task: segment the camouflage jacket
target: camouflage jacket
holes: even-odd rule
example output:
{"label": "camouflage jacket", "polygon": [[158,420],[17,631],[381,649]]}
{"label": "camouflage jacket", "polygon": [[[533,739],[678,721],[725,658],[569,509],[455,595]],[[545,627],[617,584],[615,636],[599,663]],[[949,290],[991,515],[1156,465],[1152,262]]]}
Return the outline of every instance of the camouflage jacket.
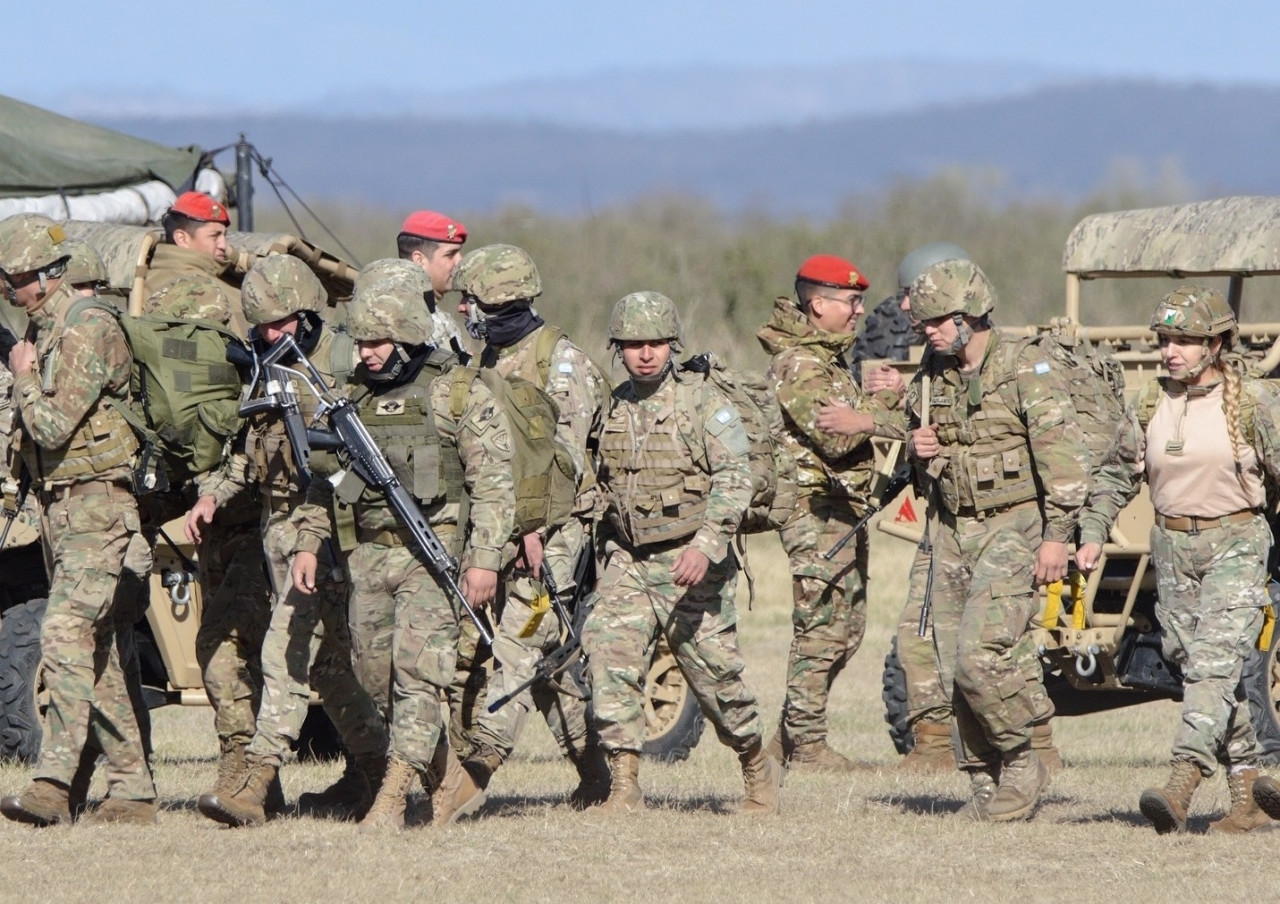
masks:
{"label": "camouflage jacket", "polygon": [[[1144,392],[1138,391],[1127,406],[1116,437],[1095,477],[1086,508],[1080,514],[1080,542],[1105,544],[1120,513],[1137,494],[1146,472],[1146,455],[1147,437],[1138,407]],[[1252,394],[1256,401],[1252,431],[1242,431],[1242,439],[1252,445],[1260,473],[1273,488],[1280,485],[1280,392],[1271,381],[1243,378],[1241,392]]]}
{"label": "camouflage jacket", "polygon": [[[687,546],[705,553],[712,562],[722,562],[754,492],[747,457],[749,441],[737,410],[721,392],[699,375],[683,376],[674,368],[653,388],[630,380],[615,389],[602,427],[600,481],[610,519],[621,538],[635,537],[637,524],[646,519],[662,520],[667,511],[694,500],[702,515],[687,533],[693,535]],[[682,497],[669,505],[673,495]]]}
{"label": "camouflage jacket", "polygon": [[[83,297],[80,292],[64,282],[53,291],[39,308],[29,314],[36,331],[37,360],[35,370],[16,376],[13,383],[14,408],[20,418],[24,435],[43,450],[64,450],[88,420],[107,409],[111,402],[127,403],[132,359],[123,331],[111,314],[93,307],[84,311],[72,323],[60,326],[67,310]],[[99,479],[127,482],[131,469],[126,463],[94,475]],[[121,416],[110,418],[113,429],[124,431],[117,444],[134,441],[131,430]]]}
{"label": "camouflage jacket", "polygon": [[204,319],[227,324],[238,336],[248,335],[248,325],[244,315],[239,290],[234,280],[234,270],[231,262],[219,262],[209,254],[165,243],[155,247],[144,286],[146,297],[142,309],[142,314],[162,314],[179,319]]}
{"label": "camouflage jacket", "polygon": [[[462,464],[464,487],[431,505],[423,513],[433,528],[458,525],[461,509],[460,490],[465,489],[469,506],[466,542],[461,565],[498,571],[502,569],[504,549],[514,527],[515,496],[511,462],[512,445],[507,418],[486,386],[479,380],[472,380],[460,419],[454,421],[450,412],[451,374],[449,370],[434,376],[424,369],[415,382],[396,394],[396,399],[425,398],[439,444],[453,447]],[[295,551],[317,552],[330,533],[329,490],[316,487],[329,481],[314,480],[306,502],[293,516],[300,529]],[[356,518],[362,532],[399,531],[402,526],[382,495],[365,487],[355,503]],[[364,416],[379,411],[382,397],[363,388],[351,390]],[[413,493],[414,484],[406,482],[406,487]]]}
{"label": "camouflage jacket", "polygon": [[1025,347],[1012,361],[1006,362],[1005,343],[993,325],[978,374],[966,375],[959,370],[956,357],[928,351],[907,391],[907,429],[913,429],[921,424],[923,377],[930,377],[930,423],[937,427],[942,454],[924,465],[925,476],[936,482],[943,507],[954,515],[990,510],[1023,501],[1038,500],[1045,522],[1043,536],[1046,540],[1070,542],[1088,491],[1090,456],[1078,431],[1072,429],[1074,413],[1064,374],[1034,346]]}
{"label": "camouflage jacket", "polygon": [[852,376],[845,357],[855,339],[854,334],[836,334],[815,327],[790,298],[777,298],[771,319],[756,334],[763,348],[773,356],[767,376],[772,384],[787,428],[782,440],[797,460],[797,482],[802,494],[865,500],[875,462],[869,434],[843,435],[824,432],[816,426],[816,417],[822,402],[842,400],[882,422],[901,404],[897,394],[888,391],[867,396]]}

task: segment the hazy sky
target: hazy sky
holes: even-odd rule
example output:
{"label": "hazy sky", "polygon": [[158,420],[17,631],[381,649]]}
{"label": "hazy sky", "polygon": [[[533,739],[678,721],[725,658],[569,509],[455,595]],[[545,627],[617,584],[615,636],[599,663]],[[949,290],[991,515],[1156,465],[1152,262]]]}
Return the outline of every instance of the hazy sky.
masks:
{"label": "hazy sky", "polygon": [[96,2],[10,2],[3,13],[7,47],[0,71],[0,91],[37,104],[87,91],[247,101],[269,95],[278,103],[312,100],[333,93],[370,88],[445,91],[529,78],[577,75],[602,70],[705,65],[826,66],[880,59],[923,59],[1025,62],[1087,75],[1130,75],[1184,81],[1280,83],[1280,55],[1276,47],[1280,8],[1276,0],[1232,0],[1216,3],[1187,0],[974,0],[935,2],[803,0],[649,0],[643,4],[604,0],[465,0],[455,3],[312,0],[224,0],[214,3]]}

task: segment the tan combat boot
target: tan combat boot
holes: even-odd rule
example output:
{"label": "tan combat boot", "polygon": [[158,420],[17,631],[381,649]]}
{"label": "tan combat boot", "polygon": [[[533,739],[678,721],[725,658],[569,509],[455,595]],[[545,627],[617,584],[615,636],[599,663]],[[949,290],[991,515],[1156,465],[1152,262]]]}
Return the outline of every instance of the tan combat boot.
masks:
{"label": "tan combat boot", "polygon": [[1191,760],[1176,760],[1172,763],[1170,776],[1163,788],[1149,788],[1143,791],[1139,800],[1140,811],[1152,824],[1159,834],[1185,831],[1187,816],[1194,792],[1201,782],[1202,776],[1198,765]]}
{"label": "tan combat boot", "polygon": [[243,779],[239,787],[231,794],[216,794],[212,792],[200,795],[197,801],[197,807],[203,815],[220,823],[235,827],[262,825],[266,820],[265,804],[272,784],[277,781],[278,770],[274,765],[247,761]]}
{"label": "tan combat boot", "polygon": [[754,746],[739,756],[744,778],[745,797],[737,812],[741,815],[769,815],[777,813],[779,805],[779,794],[784,771],[780,763],[767,753],[763,745],[758,742]]}
{"label": "tan combat boot", "polygon": [[948,724],[919,721],[913,726],[912,731],[915,741],[913,748],[897,764],[898,771],[911,772],[948,772],[955,771],[957,767],[951,741],[951,730]]}
{"label": "tan combat boot", "polygon": [[417,775],[415,768],[407,762],[398,758],[393,755],[388,759],[383,778],[376,796],[366,815],[361,820],[358,827],[360,833],[388,828],[400,830],[404,827],[408,792]]}
{"label": "tan combat boot", "polygon": [[1276,827],[1269,816],[1256,803],[1254,797],[1254,786],[1259,777],[1257,768],[1248,768],[1228,773],[1227,780],[1230,794],[1231,806],[1227,815],[1209,824],[1208,831],[1212,833],[1239,834],[1261,830],[1268,831]]}
{"label": "tan combat boot", "polygon": [[1037,805],[1040,795],[1050,782],[1049,770],[1040,760],[1036,752],[1028,744],[1004,755],[996,794],[986,806],[986,818],[993,822],[1015,821],[1029,818]]}
{"label": "tan combat boot", "polygon": [[70,823],[72,818],[69,806],[69,788],[47,779],[34,779],[20,795],[7,796],[0,800],[0,812],[8,819],[41,827],[62,823]]}
{"label": "tan combat boot", "polygon": [[608,751],[611,784],[608,798],[590,812],[608,814],[621,814],[641,810],[645,807],[642,790],[638,783],[639,755],[636,751],[620,750]]}
{"label": "tan combat boot", "polygon": [[[433,824],[439,826],[452,825],[460,819],[475,813],[482,807],[487,798],[485,790],[496,766],[492,758],[469,756],[465,763],[458,760],[451,747],[446,744],[448,757],[443,780],[432,800]],[[495,754],[497,764],[501,764],[501,758]]]}
{"label": "tan combat boot", "polygon": [[1054,744],[1051,723],[1047,721],[1040,723],[1032,724],[1031,745],[1036,752],[1040,760],[1048,769],[1051,777],[1062,771],[1065,767],[1061,754]]}
{"label": "tan combat boot", "polygon": [[127,800],[108,796],[96,810],[88,814],[82,821],[86,825],[128,824],[139,825],[153,825],[157,823],[158,806],[156,800]]}
{"label": "tan combat boot", "polygon": [[336,781],[322,791],[305,793],[299,796],[297,803],[299,814],[330,819],[361,819],[366,815],[380,786],[387,763],[386,753],[358,756],[347,755],[345,771]]}
{"label": "tan combat boot", "polygon": [[787,767],[793,745],[788,742],[783,722],[780,720],[777,729],[765,746],[765,750],[768,755],[785,767]]}
{"label": "tan combat boot", "polygon": [[1254,800],[1264,813],[1274,819],[1280,819],[1280,782],[1269,776],[1259,776],[1253,781],[1252,796]]}
{"label": "tan combat boot", "polygon": [[829,746],[826,739],[796,744],[790,754],[788,765],[790,769],[800,772],[843,773],[857,770],[856,764]]}
{"label": "tan combat boot", "polygon": [[971,784],[971,800],[952,816],[957,819],[972,821],[988,821],[987,808],[997,793],[1000,768],[998,762],[979,768],[968,768],[962,771],[968,772]]}
{"label": "tan combat boot", "polygon": [[605,751],[597,742],[587,746],[572,759],[579,778],[579,783],[569,796],[569,803],[572,808],[580,810],[602,803],[609,797],[611,783],[611,776]]}
{"label": "tan combat boot", "polygon": [[232,794],[241,786],[246,768],[245,753],[247,745],[235,739],[227,738],[220,741],[220,753],[217,776],[211,794]]}

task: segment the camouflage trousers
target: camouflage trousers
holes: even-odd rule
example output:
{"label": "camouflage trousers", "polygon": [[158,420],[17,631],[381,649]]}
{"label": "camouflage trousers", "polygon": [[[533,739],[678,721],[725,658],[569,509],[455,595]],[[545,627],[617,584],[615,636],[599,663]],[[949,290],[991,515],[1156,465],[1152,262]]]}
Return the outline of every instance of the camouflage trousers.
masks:
{"label": "camouflage trousers", "polygon": [[347,584],[333,570],[325,552],[321,552],[315,592],[309,595],[294,591],[290,575],[290,558],[298,532],[290,517],[291,506],[276,504],[265,510],[263,535],[268,569],[273,588],[273,610],[261,651],[263,687],[254,736],[245,754],[254,761],[278,766],[299,734],[308,710],[312,686],[321,695],[324,708],[351,755],[381,757],[387,748],[386,727],[373,700],[355,678],[347,622]]}
{"label": "camouflage trousers", "polygon": [[1162,647],[1164,655],[1182,669],[1184,694],[1181,721],[1173,743],[1172,758],[1195,761],[1205,776],[1212,775],[1218,764],[1256,766],[1261,753],[1241,683],[1243,664],[1254,648],[1263,623],[1263,608],[1268,602],[1266,560],[1272,537],[1265,519],[1260,516],[1252,521],[1201,530],[1197,535],[1152,526],[1150,540],[1158,587],[1157,618],[1163,630]]}
{"label": "camouflage trousers", "polygon": [[788,663],[786,693],[782,710],[782,724],[789,739],[796,744],[823,741],[827,735],[827,707],[831,686],[861,645],[866,625],[866,598],[867,544],[865,532],[860,532],[829,562],[822,555],[835,546],[859,517],[848,499],[831,500],[823,496],[805,496],[800,498],[796,514],[780,533],[793,576],[793,636]]}
{"label": "camouflage trousers", "polygon": [[459,633],[458,616],[452,601],[429,570],[408,547],[361,542],[348,559],[352,574],[350,626],[356,676],[390,726],[390,753],[425,773],[446,728],[443,704],[445,690],[453,674]]}
{"label": "camouflage trousers", "polygon": [[88,485],[100,493],[44,499],[43,533],[47,556],[53,563],[48,604],[42,625],[42,676],[49,698],[43,722],[42,746],[34,777],[70,785],[91,734],[107,759],[108,796],[125,800],[153,800],[156,793],[115,640],[115,595],[130,545],[141,542],[137,505],[127,489],[101,482]]}
{"label": "camouflage trousers", "polygon": [[932,611],[934,640],[944,688],[954,683],[953,704],[961,747],[959,761],[962,766],[974,766],[1030,742],[1032,723],[1050,718],[1054,708],[1044,688],[1042,668],[1028,627],[1039,606],[1033,575],[1042,532],[1042,517],[1034,501],[977,519],[943,516],[936,531]]}
{"label": "camouflage trousers", "polygon": [[478,630],[469,618],[464,616],[460,620],[458,646],[454,674],[445,693],[448,711],[448,740],[459,758],[465,758],[474,747],[474,731],[484,712],[489,678],[489,667],[492,662],[492,650],[481,638]]}
{"label": "camouflage trousers", "polygon": [[[542,583],[526,575],[511,575],[505,580],[492,653],[497,666],[489,680],[485,704],[476,723],[473,737],[474,745],[488,747],[507,760],[523,730],[529,711],[535,707],[543,716],[564,756],[574,761],[589,744],[587,701],[560,692],[550,682],[538,681],[493,713],[487,707],[533,677],[536,663],[561,643],[562,626],[553,609],[545,613],[533,628],[534,601],[546,591]],[[580,549],[589,537],[584,525],[575,518],[551,535],[544,549],[546,562],[551,571],[562,600],[567,601],[573,596],[573,569]]]}
{"label": "camouflage trousers", "polygon": [[683,675],[721,741],[741,753],[760,741],[762,727],[756,698],[741,679],[744,662],[737,640],[734,595],[738,568],[732,556],[712,565],[702,583],[686,588],[673,585],[670,570],[682,548],[638,555],[611,542],[606,546],[604,568],[597,587],[597,599],[584,627],[582,640],[591,676],[593,718],[603,746],[609,750],[641,751],[645,740],[645,678],[658,636],[664,635]]}
{"label": "camouflage trousers", "polygon": [[919,623],[926,593],[931,556],[923,545],[917,549],[911,565],[906,603],[900,616],[896,632],[898,658],[904,673],[906,682],[908,723],[913,726],[920,721],[944,725],[950,722],[952,715],[952,691],[942,681],[932,633],[932,616],[926,624],[926,637],[919,636]]}
{"label": "camouflage trousers", "polygon": [[220,741],[233,740],[245,746],[253,739],[262,686],[261,649],[271,618],[271,587],[263,562],[263,544],[257,521],[227,524],[217,517],[205,530],[199,549],[200,582],[206,593],[195,649],[206,693],[214,710],[214,726]]}

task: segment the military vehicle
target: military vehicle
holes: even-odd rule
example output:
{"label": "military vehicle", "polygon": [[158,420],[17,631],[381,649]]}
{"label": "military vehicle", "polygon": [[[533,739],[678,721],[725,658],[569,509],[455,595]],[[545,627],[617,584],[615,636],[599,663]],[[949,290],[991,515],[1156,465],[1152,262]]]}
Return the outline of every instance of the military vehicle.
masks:
{"label": "military vehicle", "polygon": [[[38,708],[39,636],[48,588],[33,499],[17,516],[0,553],[0,757],[33,761],[40,743]],[[180,521],[165,525],[156,545],[149,603],[136,629],[144,696],[148,705],[208,705],[194,648],[204,600],[196,577],[195,550],[184,541]],[[650,734],[643,753],[664,760],[685,759],[704,728],[701,713],[669,651],[664,646],[655,653],[648,676],[646,706]],[[163,235],[157,228],[82,221],[64,221],[68,234],[86,241],[97,249],[106,263],[111,288],[118,292],[130,313],[141,313],[144,281],[153,250]],[[325,286],[333,312],[326,320],[341,323],[358,268],[293,235],[233,231],[228,234],[229,256],[240,273],[247,272],[254,260],[269,254],[293,254],[307,263]],[[339,753],[338,736],[319,705],[313,705],[299,740],[299,755],[326,757]],[[26,327],[20,311],[0,303],[0,318],[19,336]],[[10,485],[6,503],[12,506],[16,493]]]}
{"label": "military vehicle", "polygon": [[[1280,322],[1256,319],[1267,312],[1259,285],[1246,305],[1244,287],[1280,275],[1280,198],[1235,197],[1191,204],[1099,214],[1085,218],[1071,231],[1063,255],[1066,289],[1065,316],[1082,334],[1123,366],[1128,393],[1161,372],[1157,338],[1148,328],[1150,313],[1159,299],[1181,283],[1205,283],[1223,287],[1240,324],[1240,340],[1259,376],[1274,376],[1280,361]],[[1096,570],[1086,578],[1073,571],[1063,586],[1047,588],[1033,628],[1044,667],[1046,686],[1060,716],[1080,715],[1157,699],[1182,699],[1180,668],[1163,657],[1155,611],[1156,589],[1148,539],[1154,515],[1145,485],[1136,500],[1122,512]],[[1270,618],[1258,648],[1246,664],[1243,678],[1254,726],[1269,763],[1280,762],[1280,632],[1272,631]],[[891,737],[899,752],[907,753],[914,742],[906,724],[906,689],[895,643],[885,659],[883,694]],[[908,371],[920,355],[909,347],[909,325],[895,306],[879,308],[868,355],[901,360]],[[924,513],[923,501],[911,497],[891,507],[878,529],[915,544],[922,528],[905,513]],[[1090,321],[1127,315],[1135,325],[1090,325]],[[1008,328],[1010,335],[1031,335],[1041,327]],[[1280,599],[1280,588],[1271,583],[1272,600]],[[1116,280],[1142,280],[1118,287]]]}

